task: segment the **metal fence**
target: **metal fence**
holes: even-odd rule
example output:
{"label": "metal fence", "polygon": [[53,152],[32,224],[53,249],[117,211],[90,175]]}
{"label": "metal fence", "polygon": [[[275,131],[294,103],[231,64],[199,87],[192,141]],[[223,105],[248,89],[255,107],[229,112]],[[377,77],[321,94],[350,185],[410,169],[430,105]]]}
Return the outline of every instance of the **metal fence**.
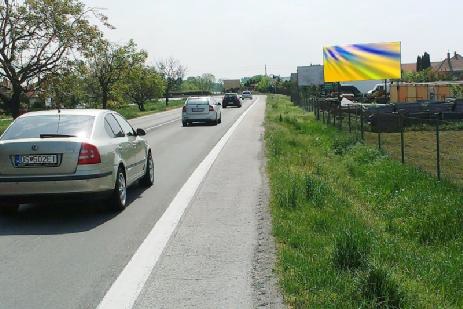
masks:
{"label": "metal fence", "polygon": [[442,102],[429,102],[380,105],[342,102],[337,99],[322,99],[302,96],[296,103],[307,111],[315,114],[316,119],[339,129],[350,133],[358,141],[375,146],[393,158],[405,163],[413,165],[434,175],[440,180],[445,179],[455,183],[463,184],[463,101],[457,101],[452,103]]}

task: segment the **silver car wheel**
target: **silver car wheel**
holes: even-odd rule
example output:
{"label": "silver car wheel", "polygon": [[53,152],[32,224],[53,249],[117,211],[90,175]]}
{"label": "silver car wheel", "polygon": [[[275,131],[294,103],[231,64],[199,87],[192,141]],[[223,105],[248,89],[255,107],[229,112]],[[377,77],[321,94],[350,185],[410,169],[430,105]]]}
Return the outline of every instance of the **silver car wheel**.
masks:
{"label": "silver car wheel", "polygon": [[154,169],[154,163],[152,157],[150,156],[148,164],[149,172],[150,179],[151,183],[154,183],[155,172]]}
{"label": "silver car wheel", "polygon": [[118,177],[118,182],[119,186],[118,188],[119,198],[121,205],[125,205],[126,203],[126,183],[124,174],[121,172],[120,171]]}

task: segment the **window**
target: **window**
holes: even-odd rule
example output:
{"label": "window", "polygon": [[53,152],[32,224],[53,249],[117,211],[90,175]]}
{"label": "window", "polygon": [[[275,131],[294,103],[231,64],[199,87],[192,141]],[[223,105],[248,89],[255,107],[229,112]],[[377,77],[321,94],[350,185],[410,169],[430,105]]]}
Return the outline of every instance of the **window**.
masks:
{"label": "window", "polygon": [[128,122],[121,116],[117,114],[114,114],[114,116],[122,128],[123,132],[128,136],[132,136],[136,135],[134,130]]}
{"label": "window", "polygon": [[17,119],[5,133],[2,140],[10,140],[32,138],[40,138],[40,136],[48,134],[53,135],[58,135],[73,136],[85,138],[90,138],[92,131],[95,117],[84,115],[63,115],[58,114],[54,115],[50,115],[30,116]]}
{"label": "window", "polygon": [[209,104],[209,100],[207,99],[190,99],[189,101],[188,99],[187,105],[207,105]]}
{"label": "window", "polygon": [[105,129],[106,131],[110,137],[121,137],[125,136],[125,135],[121,127],[112,114],[108,114],[105,118]]}

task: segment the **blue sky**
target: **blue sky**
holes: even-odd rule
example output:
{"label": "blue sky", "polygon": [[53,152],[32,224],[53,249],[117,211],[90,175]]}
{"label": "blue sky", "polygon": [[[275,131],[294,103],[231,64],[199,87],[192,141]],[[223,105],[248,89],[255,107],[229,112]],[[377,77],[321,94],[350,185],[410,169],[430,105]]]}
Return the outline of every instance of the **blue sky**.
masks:
{"label": "blue sky", "polygon": [[139,46],[150,53],[150,63],[171,56],[181,61],[188,69],[187,75],[198,75],[207,71],[219,78],[234,78],[262,74],[267,63],[269,73],[287,76],[299,65],[317,64],[322,62],[322,46],[329,45],[391,41],[402,41],[402,62],[415,62],[418,54],[428,51],[433,61],[443,60],[448,51],[463,54],[463,1],[451,0],[430,1],[402,0],[379,1],[375,0],[225,0],[136,0],[129,1],[98,0],[83,0],[88,6],[102,8],[117,30],[107,30],[107,37],[114,42],[121,43],[133,38]]}

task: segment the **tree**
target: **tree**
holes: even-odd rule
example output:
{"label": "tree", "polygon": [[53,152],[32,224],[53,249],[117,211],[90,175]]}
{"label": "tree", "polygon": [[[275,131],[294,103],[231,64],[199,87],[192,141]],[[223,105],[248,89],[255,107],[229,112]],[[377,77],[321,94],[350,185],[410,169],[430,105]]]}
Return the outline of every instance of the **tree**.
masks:
{"label": "tree", "polygon": [[78,105],[88,101],[88,96],[86,86],[87,81],[84,72],[85,68],[83,63],[73,63],[64,69],[52,74],[50,74],[44,78],[42,83],[43,93],[43,99],[51,98],[55,106],[58,107],[74,108]]}
{"label": "tree", "polygon": [[219,87],[216,82],[216,79],[214,75],[210,73],[205,73],[200,76],[194,77],[189,77],[184,81],[182,83],[181,87],[183,91],[194,91],[211,92],[218,88]]}
{"label": "tree", "polygon": [[272,87],[272,79],[266,76],[263,76],[258,83],[256,89],[260,92],[267,92],[271,91]]}
{"label": "tree", "polygon": [[426,52],[425,52],[422,58],[422,70],[427,70],[425,69],[431,68],[431,64],[430,55]]}
{"label": "tree", "polygon": [[145,110],[144,104],[149,100],[160,98],[163,93],[164,89],[164,81],[162,77],[158,74],[154,68],[141,66],[138,66],[129,70],[126,80],[127,81],[126,85],[127,87],[125,93],[129,100],[138,105],[140,112]]}
{"label": "tree", "polygon": [[431,68],[431,64],[430,55],[426,52],[424,52],[423,56],[418,56],[417,59],[417,72],[419,72],[429,69],[427,68]]}
{"label": "tree", "polygon": [[19,116],[21,96],[29,89],[38,85],[42,76],[55,72],[67,64],[69,59],[74,55],[85,50],[101,37],[101,33],[96,25],[92,24],[90,20],[95,17],[101,22],[110,27],[107,22],[107,18],[93,9],[86,7],[80,0],[0,0],[0,66],[0,78],[5,78],[9,81],[11,88],[10,93],[1,93],[0,98],[5,108],[15,118]]}
{"label": "tree", "polygon": [[97,87],[95,95],[100,101],[103,109],[107,108],[108,102],[113,94],[115,85],[120,82],[129,69],[142,64],[146,61],[148,55],[144,50],[138,51],[135,43],[131,40],[125,46],[120,46],[101,40],[87,56],[89,60],[88,67],[91,75],[95,80]]}
{"label": "tree", "polygon": [[416,72],[418,72],[422,71],[422,57],[420,56],[418,56],[417,59]]}
{"label": "tree", "polygon": [[172,59],[174,58],[170,58],[165,60],[161,61],[157,64],[159,71],[165,80],[165,92],[166,106],[168,105],[169,99],[171,92],[181,84],[185,74],[186,68],[181,65],[178,60]]}

